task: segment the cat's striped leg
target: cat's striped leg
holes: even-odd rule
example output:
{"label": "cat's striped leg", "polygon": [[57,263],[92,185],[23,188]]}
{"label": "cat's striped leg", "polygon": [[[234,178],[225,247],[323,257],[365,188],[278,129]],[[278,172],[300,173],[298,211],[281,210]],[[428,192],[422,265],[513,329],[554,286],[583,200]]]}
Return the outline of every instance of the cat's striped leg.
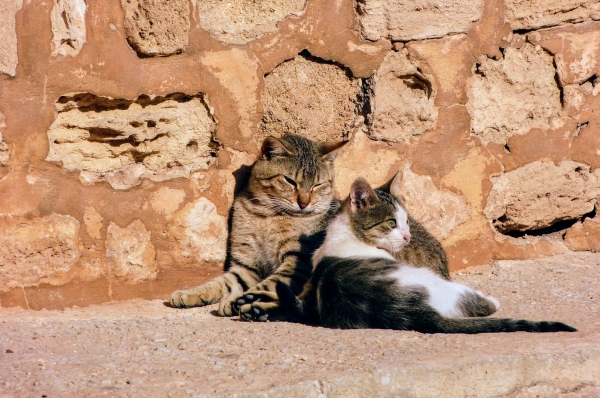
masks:
{"label": "cat's striped leg", "polygon": [[240,266],[232,266],[226,273],[200,286],[190,289],[177,291],[172,294],[170,302],[173,307],[182,308],[198,307],[220,302],[219,310],[217,311],[220,316],[232,316],[236,313],[233,308],[233,304],[238,297],[242,295],[244,291],[251,287],[256,285],[259,281],[258,275],[250,269]]}
{"label": "cat's striped leg", "polygon": [[275,289],[278,282],[289,286],[294,294],[299,294],[302,290],[304,285],[309,279],[311,274],[312,268],[310,261],[298,252],[288,254],[283,264],[278,268],[276,272],[246,292],[236,300],[234,308],[239,312],[241,319],[248,321],[286,320],[286,315],[279,304],[279,299]]}

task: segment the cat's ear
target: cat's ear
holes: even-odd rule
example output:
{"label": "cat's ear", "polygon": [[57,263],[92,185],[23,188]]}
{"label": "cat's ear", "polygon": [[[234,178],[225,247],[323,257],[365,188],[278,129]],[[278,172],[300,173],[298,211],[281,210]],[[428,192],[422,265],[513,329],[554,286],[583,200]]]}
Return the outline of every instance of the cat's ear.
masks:
{"label": "cat's ear", "polygon": [[265,138],[262,144],[261,149],[261,159],[265,160],[269,160],[277,156],[287,156],[291,154],[290,152],[280,140],[274,137],[270,136]]}
{"label": "cat's ear", "polygon": [[350,191],[350,199],[351,211],[354,213],[359,212],[364,210],[375,203],[379,200],[376,194],[367,181],[364,178],[360,177],[353,182]]}
{"label": "cat's ear", "polygon": [[342,141],[338,142],[327,142],[319,144],[319,148],[322,155],[323,160],[330,162],[333,162],[339,153],[339,149],[345,145],[350,141]]}
{"label": "cat's ear", "polygon": [[389,193],[393,196],[400,201],[401,199],[401,191],[400,186],[402,178],[400,172],[398,172],[387,182],[377,189]]}

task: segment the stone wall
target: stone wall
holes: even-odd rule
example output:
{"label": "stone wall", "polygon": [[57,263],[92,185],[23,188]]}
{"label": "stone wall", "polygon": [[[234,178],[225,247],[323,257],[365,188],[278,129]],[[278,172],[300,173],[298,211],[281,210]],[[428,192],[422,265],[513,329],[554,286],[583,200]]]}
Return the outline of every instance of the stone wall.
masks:
{"label": "stone wall", "polygon": [[168,297],[171,291],[200,283],[222,272],[227,230],[226,216],[244,165],[252,164],[263,137],[291,132],[319,140],[350,140],[337,161],[337,193],[345,197],[352,180],[361,175],[376,185],[401,172],[405,205],[441,240],[448,252],[452,271],[498,259],[528,259],[576,250],[600,251],[600,215],[596,215],[600,193],[600,7],[598,1],[439,0],[434,6],[428,1],[374,0],[266,0],[262,2],[202,0],[93,0],[3,0],[0,6],[0,304],[34,309],[84,305],[138,297]]}

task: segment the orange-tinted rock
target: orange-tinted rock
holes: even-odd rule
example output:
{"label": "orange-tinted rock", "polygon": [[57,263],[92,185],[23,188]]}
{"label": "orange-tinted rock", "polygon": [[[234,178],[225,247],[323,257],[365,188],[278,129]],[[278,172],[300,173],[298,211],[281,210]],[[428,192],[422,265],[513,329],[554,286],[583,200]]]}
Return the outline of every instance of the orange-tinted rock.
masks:
{"label": "orange-tinted rock", "polygon": [[484,213],[497,229],[502,232],[535,230],[551,226],[559,221],[576,219],[592,211],[600,195],[600,170],[592,171],[587,165],[570,161],[564,161],[557,165],[551,162],[536,161],[512,171],[491,178],[493,187],[488,197]]}
{"label": "orange-tinted rock", "polygon": [[339,141],[348,136],[355,126],[356,104],[361,88],[360,80],[349,76],[348,71],[338,65],[307,56],[300,55],[281,64],[265,77],[265,86],[261,95],[264,111],[255,139],[259,143],[268,135],[279,136],[286,133],[299,134],[321,141]]}
{"label": "orange-tinted rock", "polygon": [[437,38],[453,33],[466,32],[473,22],[481,18],[484,2],[480,0],[459,1],[453,0],[444,0],[433,3],[425,1],[418,1],[408,2],[396,0],[361,0],[355,2],[357,14],[357,28],[362,37],[375,42],[381,38],[386,38],[396,41],[407,41],[416,39]]}
{"label": "orange-tinted rock", "polygon": [[0,72],[11,76],[15,76],[18,62],[16,24],[16,14],[21,8],[24,0],[3,0],[0,6],[0,54],[3,54],[0,58]]}
{"label": "orange-tinted rock", "polygon": [[156,252],[154,246],[151,241],[151,234],[140,220],[136,220],[125,228],[121,228],[112,221],[108,226],[106,242],[106,261],[112,277],[121,282],[137,282],[156,279],[157,273]]}
{"label": "orange-tinted rock", "polygon": [[181,53],[188,45],[188,34],[190,27],[190,17],[189,2],[185,0],[155,1],[150,0],[120,0],[125,13],[125,30],[128,42],[135,51],[146,56],[163,56]]}
{"label": "orange-tinted rock", "polygon": [[506,19],[511,25],[513,30],[526,29],[531,29],[564,24],[586,21],[587,20],[600,18],[600,6],[596,0],[535,0],[531,1],[511,0],[506,0]]}
{"label": "orange-tinted rock", "polygon": [[472,133],[484,143],[493,142],[504,145],[509,137],[516,134],[523,135],[533,128],[547,128],[557,116],[562,109],[559,89],[555,80],[555,71],[552,57],[540,48],[527,43],[520,48],[505,48],[503,59],[497,60],[481,57],[469,82],[467,91],[469,99],[467,107],[472,118]]}
{"label": "orange-tinted rock", "polygon": [[368,134],[371,139],[389,142],[409,142],[411,138],[418,138],[425,132],[436,127],[438,112],[434,104],[436,96],[437,89],[433,84],[431,76],[427,76],[408,58],[408,49],[403,49],[398,52],[392,51],[388,53],[371,81],[368,89],[367,100],[371,111],[367,122],[369,127]]}
{"label": "orange-tinted rock", "polygon": [[55,0],[51,15],[53,36],[53,50],[52,55],[75,56],[79,54],[86,41],[86,31],[85,16],[87,7],[84,0]]}
{"label": "orange-tinted rock", "polygon": [[6,290],[13,287],[17,287],[37,285],[46,278],[58,277],[70,271],[80,257],[79,240],[79,222],[71,216],[53,214],[46,217],[29,222],[19,224],[7,230],[0,233],[0,290]]}
{"label": "orange-tinted rock", "polygon": [[573,250],[578,251],[588,251],[600,252],[600,219],[596,217],[594,218],[586,218],[583,222],[579,221],[570,228],[568,229],[564,239],[567,246]]}
{"label": "orange-tinted rock", "polygon": [[192,171],[209,168],[213,161],[214,150],[211,145],[216,123],[202,94],[191,96],[179,93],[151,98],[145,94],[135,100],[117,99],[96,96],[92,94],[85,93],[76,95],[60,97],[56,104],[58,116],[48,130],[49,152],[46,160],[60,163],[65,170],[79,170],[81,182],[88,185],[105,179],[116,189],[126,189],[141,183],[141,179],[146,178],[156,181],[188,176]]}
{"label": "orange-tinted rock", "polygon": [[555,59],[558,76],[562,85],[575,84],[581,84],[600,71],[600,22],[593,21],[580,24],[541,30],[528,34],[528,40],[545,48],[555,55]]}

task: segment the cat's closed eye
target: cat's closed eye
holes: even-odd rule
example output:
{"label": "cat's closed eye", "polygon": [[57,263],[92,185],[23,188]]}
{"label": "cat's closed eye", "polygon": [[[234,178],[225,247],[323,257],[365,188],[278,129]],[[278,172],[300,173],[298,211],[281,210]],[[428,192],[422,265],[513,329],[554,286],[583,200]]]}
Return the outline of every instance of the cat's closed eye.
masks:
{"label": "cat's closed eye", "polygon": [[288,183],[294,187],[295,188],[297,187],[297,183],[291,178],[287,176],[283,175],[285,176],[283,176],[287,183]]}
{"label": "cat's closed eye", "polygon": [[324,187],[330,184],[328,183],[330,182],[325,181],[323,182],[322,182],[315,184],[311,187],[311,191],[312,190]]}

